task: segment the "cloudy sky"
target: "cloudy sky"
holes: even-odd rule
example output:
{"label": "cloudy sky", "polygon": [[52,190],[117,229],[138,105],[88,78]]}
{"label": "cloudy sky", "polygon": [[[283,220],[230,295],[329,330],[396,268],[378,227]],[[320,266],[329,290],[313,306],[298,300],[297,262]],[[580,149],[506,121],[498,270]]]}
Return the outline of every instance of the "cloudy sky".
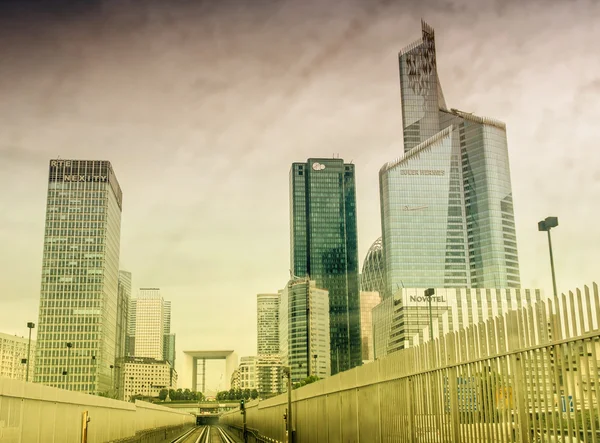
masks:
{"label": "cloudy sky", "polygon": [[559,216],[560,224],[553,236],[559,290],[567,290],[598,279],[597,258],[600,252],[597,203],[600,197],[600,56],[600,7],[597,1],[469,0],[431,1],[322,0],[204,1],[76,1],[11,0],[0,5],[0,332],[26,334],[26,321],[37,321],[48,161],[50,157],[111,160],[124,193],[121,244],[121,268],[133,272],[134,287],[160,287],[173,304],[173,321],[179,350],[230,348],[245,356],[256,352],[256,293],[276,291],[286,283],[289,265],[288,173],[291,162],[335,154],[357,165],[360,262],[371,244],[380,234],[378,172],[382,164],[403,152],[396,52],[419,37],[421,16],[436,29],[439,72],[449,106],[507,122],[522,280],[522,286],[551,290],[546,237],[537,231],[537,221],[549,215]]}

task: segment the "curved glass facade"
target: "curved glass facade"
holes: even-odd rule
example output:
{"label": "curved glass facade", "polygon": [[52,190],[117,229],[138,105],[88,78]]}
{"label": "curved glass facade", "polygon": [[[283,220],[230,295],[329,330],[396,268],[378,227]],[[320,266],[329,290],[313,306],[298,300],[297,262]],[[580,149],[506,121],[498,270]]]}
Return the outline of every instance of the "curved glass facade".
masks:
{"label": "curved glass facade", "polygon": [[383,259],[383,254],[382,239],[380,236],[370,247],[363,263],[361,278],[361,291],[368,292],[378,292],[382,296],[384,295],[385,281],[385,269]]}
{"label": "curved glass facade", "polygon": [[385,267],[386,295],[392,294],[404,287],[422,288],[431,287],[469,287],[484,288],[519,287],[520,281],[505,124],[498,121],[447,108],[437,73],[434,30],[422,22],[422,38],[399,53],[399,60],[404,138],[404,155],[397,160],[386,164],[380,171],[380,185],[383,255]]}

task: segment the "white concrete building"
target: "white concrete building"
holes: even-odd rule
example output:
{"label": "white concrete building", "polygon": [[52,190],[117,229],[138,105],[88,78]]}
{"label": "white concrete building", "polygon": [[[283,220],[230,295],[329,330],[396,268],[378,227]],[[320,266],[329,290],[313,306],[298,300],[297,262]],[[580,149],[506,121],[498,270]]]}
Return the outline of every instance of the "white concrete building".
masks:
{"label": "white concrete building", "polygon": [[163,360],[164,352],[164,342],[163,338],[165,326],[165,303],[158,288],[140,288],[136,303],[135,347],[135,357],[141,357],[152,358],[156,360]]}
{"label": "white concrete building", "polygon": [[[27,359],[28,349],[28,338],[26,338],[0,333],[0,377],[20,380],[25,381],[26,377],[26,363],[23,363],[23,360]],[[35,368],[35,350],[36,342],[32,339],[31,344],[30,353],[29,380],[32,381]]]}
{"label": "white concrete building", "polygon": [[247,356],[241,358],[239,367],[234,372],[231,378],[231,387],[235,389],[241,389],[243,390],[248,389],[252,390],[257,388],[257,364],[258,360],[256,356]]}
{"label": "white concrete building", "polygon": [[123,382],[123,396],[119,395],[121,399],[128,401],[135,395],[157,397],[162,389],[177,389],[177,373],[170,365],[168,361],[163,361],[147,358],[131,357],[124,360],[121,366]]}

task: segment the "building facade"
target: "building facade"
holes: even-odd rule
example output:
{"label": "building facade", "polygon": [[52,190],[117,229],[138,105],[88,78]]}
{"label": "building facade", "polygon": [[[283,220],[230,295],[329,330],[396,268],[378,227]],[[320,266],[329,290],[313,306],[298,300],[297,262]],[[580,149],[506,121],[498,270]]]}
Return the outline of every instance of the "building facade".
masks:
{"label": "building facade", "polygon": [[58,159],[50,161],[48,187],[36,356],[35,382],[60,388],[93,393],[106,392],[113,388],[113,377],[110,365],[114,365],[116,354],[120,233],[122,202],[122,191],[109,161],[87,161]]}
{"label": "building facade", "polygon": [[330,351],[329,300],[328,291],[316,287],[316,283],[306,278],[297,278],[289,281],[285,288],[280,291],[279,331],[281,363],[291,368],[292,382],[296,383],[312,375],[321,378],[329,376],[331,372]]}
{"label": "building facade", "polygon": [[258,355],[279,355],[279,294],[257,294],[257,351]]}
{"label": "building facade", "polygon": [[267,398],[279,394],[283,391],[283,385],[282,378],[283,374],[281,360],[279,355],[260,355],[257,357],[256,372],[256,388],[261,398]]}
{"label": "building facade", "polygon": [[386,297],[402,288],[452,287],[497,288],[520,287],[520,282],[511,183],[505,124],[499,121],[447,108],[437,73],[434,30],[423,22],[422,38],[400,52],[399,58],[404,145],[404,153],[400,158],[384,165],[380,172],[380,191],[383,247],[386,281]]}
{"label": "building facade", "polygon": [[158,288],[140,288],[136,303],[135,355],[135,356],[150,358],[157,360],[162,360],[164,355],[164,341],[163,337],[164,333],[164,300]]}
{"label": "building facade", "polygon": [[372,311],[381,301],[381,297],[379,291],[368,292],[362,290],[360,293],[361,325],[362,353],[363,364],[374,360],[373,322]]}
{"label": "building facade", "polygon": [[316,282],[317,287],[325,289],[329,292],[330,314],[330,357],[332,374],[352,368],[361,364],[361,340],[356,208],[355,171],[354,164],[346,164],[340,159],[310,159],[305,163],[293,163],[290,172],[291,263],[291,271],[294,277],[308,277]]}
{"label": "building facade", "polygon": [[386,281],[385,280],[385,269],[383,251],[382,239],[380,236],[370,247],[363,263],[362,272],[360,278],[360,290],[366,292],[377,292],[384,298]]}
{"label": "building facade", "polygon": [[[434,339],[440,337],[449,332],[480,323],[510,311],[528,306],[540,300],[542,295],[540,289],[496,288],[435,288],[431,301],[431,319]],[[380,358],[397,351],[430,340],[429,300],[424,294],[426,289],[403,288],[391,297],[384,300],[373,309],[374,339],[374,358]]]}
{"label": "building facade", "polygon": [[257,388],[257,366],[258,358],[254,356],[241,357],[239,367],[234,372],[231,378],[231,388],[244,390],[248,389],[252,390]]}
{"label": "building facade", "polygon": [[177,374],[167,361],[156,360],[151,358],[129,357],[122,362],[123,394],[118,397],[126,401],[130,401],[132,396],[153,397],[157,397],[162,389],[177,389]]}
{"label": "building facade", "polygon": [[[26,360],[28,357],[28,338],[19,337],[7,334],[0,333],[0,377],[25,381],[26,379]],[[29,366],[29,376],[31,380],[35,371],[35,356],[36,342],[32,339],[29,352],[30,363]]]}
{"label": "building facade", "polygon": [[131,273],[126,271],[119,270],[118,287],[117,321],[117,334],[116,341],[115,360],[117,360],[127,356],[127,338],[128,326],[129,310],[131,295]]}

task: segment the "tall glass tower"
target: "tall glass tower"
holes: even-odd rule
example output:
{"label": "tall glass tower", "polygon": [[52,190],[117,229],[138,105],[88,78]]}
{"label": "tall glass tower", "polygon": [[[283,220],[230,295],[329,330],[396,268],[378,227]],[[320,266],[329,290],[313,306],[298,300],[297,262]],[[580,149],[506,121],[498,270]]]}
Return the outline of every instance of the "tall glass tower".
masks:
{"label": "tall glass tower", "polygon": [[505,124],[499,121],[447,108],[437,73],[434,30],[423,21],[421,39],[413,43],[399,53],[399,62],[404,143],[404,153],[400,158],[384,165],[380,172],[380,189],[383,247],[386,281],[385,298],[402,288],[457,287],[490,288],[519,287],[520,283],[512,194]]}
{"label": "tall glass tower", "polygon": [[308,159],[307,163],[293,163],[290,173],[291,264],[291,271],[294,277],[308,277],[316,282],[316,286],[329,291],[331,372],[332,374],[352,368],[361,364],[361,340],[357,234],[355,182],[354,164],[346,164],[340,159]]}
{"label": "tall glass tower", "polygon": [[119,260],[122,193],[111,165],[108,161],[57,160],[50,160],[39,316],[38,344],[36,354],[35,382],[66,389],[92,393],[107,392],[113,387],[111,367],[115,362],[117,334]]}

